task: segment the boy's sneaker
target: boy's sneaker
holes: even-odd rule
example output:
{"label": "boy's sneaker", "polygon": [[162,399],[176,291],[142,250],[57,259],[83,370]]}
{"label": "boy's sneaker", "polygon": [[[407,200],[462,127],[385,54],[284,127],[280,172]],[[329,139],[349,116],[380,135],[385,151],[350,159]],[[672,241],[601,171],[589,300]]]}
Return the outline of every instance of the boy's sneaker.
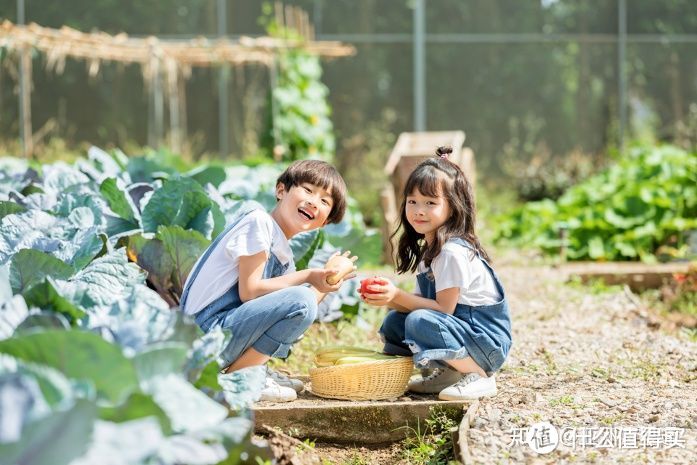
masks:
{"label": "boy's sneaker", "polygon": [[438,367],[433,369],[429,375],[417,378],[409,382],[408,386],[408,390],[417,393],[432,394],[441,392],[445,388],[452,385],[460,380],[464,375],[451,367]]}
{"label": "boy's sneaker", "polygon": [[452,385],[442,390],[439,394],[439,399],[444,400],[474,400],[483,397],[489,397],[494,396],[497,392],[495,377],[493,375],[489,377],[483,377],[476,373],[469,373]]}
{"label": "boy's sneaker", "polygon": [[279,385],[285,387],[293,389],[297,393],[302,392],[304,388],[304,384],[301,380],[297,379],[291,378],[279,372],[274,370],[267,366],[267,377],[269,377],[273,380]]}
{"label": "boy's sneaker", "polygon": [[261,392],[260,401],[280,402],[288,402],[297,399],[297,394],[294,389],[280,385],[269,376],[266,376],[265,386]]}

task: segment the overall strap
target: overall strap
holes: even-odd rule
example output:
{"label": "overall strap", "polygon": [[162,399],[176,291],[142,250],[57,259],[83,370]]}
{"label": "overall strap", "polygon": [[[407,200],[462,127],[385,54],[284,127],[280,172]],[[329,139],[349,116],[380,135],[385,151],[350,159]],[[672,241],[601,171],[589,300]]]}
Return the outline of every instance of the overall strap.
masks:
{"label": "overall strap", "polygon": [[482,262],[493,278],[496,287],[502,297],[504,297],[505,293],[502,285],[499,279],[497,274],[488,262],[480,253],[474,246],[464,239],[460,237],[455,237],[448,240],[458,244],[472,251]]}
{"label": "overall strap", "polygon": [[223,238],[245,217],[252,212],[258,210],[256,206],[239,214],[224,231],[220,233],[208,247],[202,256],[198,261],[194,269],[191,271],[187,280],[180,299],[180,308],[183,310],[185,306],[189,291],[192,284],[195,280],[207,259]]}

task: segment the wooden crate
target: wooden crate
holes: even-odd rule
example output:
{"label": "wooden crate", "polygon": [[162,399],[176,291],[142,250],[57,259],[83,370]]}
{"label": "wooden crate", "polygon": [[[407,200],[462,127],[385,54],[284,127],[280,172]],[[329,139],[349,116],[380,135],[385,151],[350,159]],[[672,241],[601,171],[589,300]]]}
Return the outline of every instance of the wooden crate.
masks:
{"label": "wooden crate", "polygon": [[447,158],[461,167],[474,190],[476,179],[474,153],[470,148],[464,147],[465,135],[464,131],[444,131],[442,132],[427,132],[405,133],[400,134],[385,166],[384,170],[390,181],[381,192],[381,205],[383,209],[383,258],[386,263],[393,263],[389,238],[398,223],[399,208],[401,204],[403,190],[409,176],[419,163],[434,156],[436,149],[440,146],[451,146],[454,152]]}

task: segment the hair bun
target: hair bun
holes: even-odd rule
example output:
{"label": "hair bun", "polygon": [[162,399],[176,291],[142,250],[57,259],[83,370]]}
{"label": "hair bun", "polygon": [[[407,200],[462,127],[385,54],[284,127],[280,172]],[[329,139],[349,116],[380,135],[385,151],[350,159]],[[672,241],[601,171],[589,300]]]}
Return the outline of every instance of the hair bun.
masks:
{"label": "hair bun", "polygon": [[447,159],[450,154],[452,154],[453,151],[452,147],[441,146],[436,149],[436,154],[438,157]]}

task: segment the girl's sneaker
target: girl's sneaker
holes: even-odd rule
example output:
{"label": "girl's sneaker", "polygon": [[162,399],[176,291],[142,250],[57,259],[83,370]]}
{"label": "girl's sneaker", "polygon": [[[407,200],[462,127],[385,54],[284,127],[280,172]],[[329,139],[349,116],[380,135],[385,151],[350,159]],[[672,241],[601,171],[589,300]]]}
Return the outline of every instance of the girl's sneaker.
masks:
{"label": "girl's sneaker", "polygon": [[291,378],[279,372],[274,370],[267,366],[267,376],[274,380],[278,385],[289,388],[293,389],[297,393],[302,392],[304,388],[304,384],[301,380],[297,379]]}
{"label": "girl's sneaker", "polygon": [[408,390],[416,393],[431,394],[439,393],[445,388],[452,385],[460,380],[464,375],[451,367],[436,367],[427,375],[409,382],[408,386]]}
{"label": "girl's sneaker", "polygon": [[295,390],[289,387],[281,386],[269,376],[266,376],[265,386],[262,390],[260,399],[261,401],[280,402],[289,402],[297,399],[297,394]]}
{"label": "girl's sneaker", "polygon": [[474,400],[483,397],[489,397],[494,396],[497,392],[496,382],[494,375],[487,377],[483,377],[476,373],[469,373],[452,385],[442,390],[439,394],[439,399],[444,400]]}

